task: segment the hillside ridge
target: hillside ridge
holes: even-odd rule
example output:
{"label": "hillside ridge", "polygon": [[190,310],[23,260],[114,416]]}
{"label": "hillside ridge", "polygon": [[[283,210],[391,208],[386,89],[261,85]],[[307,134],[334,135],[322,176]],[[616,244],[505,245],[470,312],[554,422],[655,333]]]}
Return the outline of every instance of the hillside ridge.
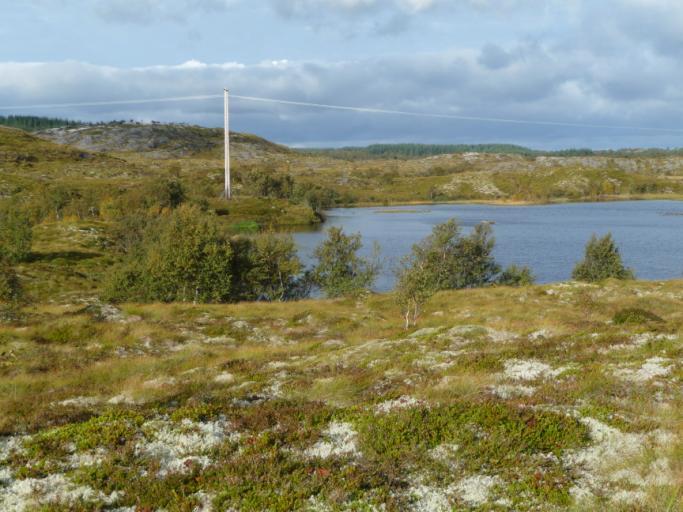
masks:
{"label": "hillside ridge", "polygon": [[[60,144],[67,144],[86,151],[117,153],[139,153],[149,158],[163,159],[205,155],[214,157],[223,152],[223,130],[219,128],[207,128],[193,125],[152,123],[120,123],[119,122],[78,127],[59,127],[37,132],[37,137]],[[254,159],[271,154],[280,154],[289,153],[289,149],[254,135],[231,132],[231,146],[234,151],[234,157],[241,160]]]}

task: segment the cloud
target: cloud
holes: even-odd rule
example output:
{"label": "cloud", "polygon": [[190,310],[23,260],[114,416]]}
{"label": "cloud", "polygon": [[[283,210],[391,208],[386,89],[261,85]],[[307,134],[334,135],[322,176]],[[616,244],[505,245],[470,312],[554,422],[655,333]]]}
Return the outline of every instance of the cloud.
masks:
{"label": "cloud", "polygon": [[[677,127],[683,111],[678,83],[683,79],[683,69],[664,58],[655,58],[648,49],[635,50],[622,59],[538,44],[522,44],[508,47],[490,45],[481,51],[461,50],[433,54],[330,62],[302,61],[271,61],[254,64],[188,62],[171,66],[162,65],[133,68],[102,66],[72,61],[49,63],[0,63],[0,105],[63,103],[216,94],[228,85],[235,94],[309,102],[471,116],[615,125]],[[667,134],[619,130],[517,125],[401,117],[333,111],[234,100],[232,121],[236,129],[253,132],[285,143],[310,145],[359,143],[373,141],[466,142],[501,141],[524,143],[534,146],[677,145]],[[130,118],[221,125],[221,100],[38,111],[89,120]],[[638,77],[633,77],[633,69],[639,69]]]}
{"label": "cloud", "polygon": [[510,9],[537,5],[538,2],[530,0],[271,0],[274,7],[281,13],[292,16],[296,15],[310,17],[332,13],[361,14],[374,14],[384,11],[400,12],[413,14],[428,11],[436,8],[490,10],[506,11]]}
{"label": "cloud", "polygon": [[[198,13],[208,13],[225,12],[240,0],[109,0],[94,0],[85,4],[100,18],[110,23],[137,24],[145,25],[160,22],[166,22],[183,23],[190,17]],[[62,0],[78,4],[81,0]]]}

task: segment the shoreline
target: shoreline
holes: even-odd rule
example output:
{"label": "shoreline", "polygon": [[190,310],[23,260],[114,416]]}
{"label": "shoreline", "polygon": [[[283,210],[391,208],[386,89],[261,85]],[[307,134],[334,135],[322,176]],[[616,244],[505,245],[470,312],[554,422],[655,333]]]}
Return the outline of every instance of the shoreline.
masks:
{"label": "shoreline", "polygon": [[582,199],[564,198],[552,199],[545,201],[508,200],[504,199],[469,199],[436,201],[416,200],[381,202],[361,202],[345,205],[337,206],[331,209],[344,208],[359,208],[405,206],[417,206],[461,204],[464,205],[472,204],[479,205],[502,206],[537,206],[567,204],[604,203],[614,202],[643,201],[672,201],[683,202],[683,196],[679,195],[639,195],[635,196],[605,196],[599,199],[588,198]]}

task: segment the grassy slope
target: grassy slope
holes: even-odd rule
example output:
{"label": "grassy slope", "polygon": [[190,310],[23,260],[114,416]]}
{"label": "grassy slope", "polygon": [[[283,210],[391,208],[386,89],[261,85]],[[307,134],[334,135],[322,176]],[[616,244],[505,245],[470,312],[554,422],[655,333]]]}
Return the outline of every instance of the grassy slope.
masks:
{"label": "grassy slope", "polygon": [[[29,437],[10,437],[16,446],[2,462],[16,481],[30,479],[39,490],[43,477],[58,475],[99,492],[83,495],[69,506],[93,511],[116,491],[122,491],[115,504],[189,511],[205,497],[220,509],[289,510],[316,504],[318,510],[386,504],[388,510],[444,510],[449,507],[494,510],[550,510],[572,508],[609,510],[677,510],[683,502],[680,490],[683,467],[682,367],[683,283],[607,282],[602,287],[570,284],[516,289],[503,288],[444,293],[433,299],[418,332],[404,332],[391,296],[372,296],[363,301],[309,301],[285,304],[243,304],[231,306],[127,305],[120,310],[75,304],[37,306],[26,311],[26,326],[0,327],[2,348],[0,386],[1,430],[7,434],[30,433]],[[613,313],[631,305],[645,308],[665,319],[662,323],[612,325]],[[0,501],[10,499],[7,488],[0,487]],[[56,494],[69,488],[63,481],[53,488]],[[576,496],[590,497],[597,502],[576,502]]]}
{"label": "grassy slope", "polygon": [[[200,153],[188,158],[167,158],[156,160],[137,153],[91,153],[45,140],[19,130],[0,127],[0,198],[19,197],[27,201],[41,201],[44,186],[61,187],[78,191],[82,197],[93,197],[93,206],[103,209],[104,198],[118,195],[156,180],[173,176],[179,177],[193,199],[207,199],[213,209],[218,210],[226,225],[238,231],[242,228],[257,225],[261,227],[309,225],[320,222],[309,207],[278,200],[254,198],[239,194],[229,206],[218,198],[223,188],[223,161],[217,155]],[[282,158],[288,154],[287,150],[252,135],[235,134],[235,152],[261,162],[265,155]]]}
{"label": "grassy slope", "polygon": [[[357,204],[403,203],[433,201],[479,201],[524,204],[554,201],[666,198],[683,198],[683,157],[674,155],[646,156],[636,153],[630,156],[597,155],[581,157],[504,155],[466,153],[407,159],[385,158],[335,158],[322,153],[304,153],[291,151],[252,135],[233,134],[232,151],[234,165],[237,175],[242,166],[270,168],[294,176],[296,180],[322,185],[354,198]],[[170,125],[92,127],[65,138],[74,143],[105,149],[137,166],[164,173],[180,168],[185,179],[219,190],[223,162],[220,130]],[[125,137],[126,132],[132,139],[139,138],[140,152],[122,152],[124,142],[136,145]],[[164,142],[151,148],[144,145],[149,141],[139,133],[144,131]],[[240,195],[240,184],[236,182],[236,192]]]}

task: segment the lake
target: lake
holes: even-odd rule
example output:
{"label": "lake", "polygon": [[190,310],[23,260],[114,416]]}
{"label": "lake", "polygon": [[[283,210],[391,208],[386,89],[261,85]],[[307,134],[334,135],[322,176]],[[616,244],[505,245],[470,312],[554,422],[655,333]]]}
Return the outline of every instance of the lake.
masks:
{"label": "lake", "polygon": [[311,265],[313,249],[325,238],[325,229],[334,226],[342,227],[347,234],[358,232],[362,234],[364,246],[363,253],[369,254],[375,241],[380,244],[383,268],[375,287],[376,291],[387,291],[393,287],[394,279],[392,270],[399,259],[410,251],[411,246],[429,234],[433,226],[455,217],[467,232],[480,221],[494,222],[493,229],[496,240],[495,257],[504,267],[512,263],[531,266],[538,282],[543,283],[569,280],[574,264],[582,258],[585,244],[593,233],[600,235],[611,232],[620,248],[625,264],[635,269],[638,278],[653,280],[683,278],[683,202],[671,201],[629,201],[624,202],[585,203],[527,206],[505,206],[460,204],[332,209],[328,213],[328,218],[321,230],[294,234],[303,261]]}

